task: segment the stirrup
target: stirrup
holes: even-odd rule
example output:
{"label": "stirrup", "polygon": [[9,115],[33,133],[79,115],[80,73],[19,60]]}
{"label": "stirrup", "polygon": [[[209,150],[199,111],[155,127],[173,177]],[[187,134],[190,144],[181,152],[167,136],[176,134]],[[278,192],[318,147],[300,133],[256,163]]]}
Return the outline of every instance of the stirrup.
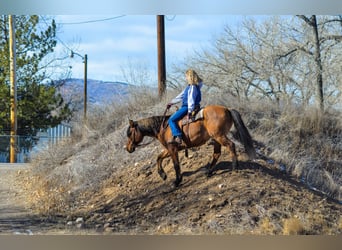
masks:
{"label": "stirrup", "polygon": [[170,144],[174,144],[181,145],[182,143],[182,138],[180,136],[176,136],[172,138],[173,139],[168,142]]}
{"label": "stirrup", "polygon": [[182,145],[182,138],[179,136],[178,136],[174,138],[174,142],[180,145],[181,143]]}

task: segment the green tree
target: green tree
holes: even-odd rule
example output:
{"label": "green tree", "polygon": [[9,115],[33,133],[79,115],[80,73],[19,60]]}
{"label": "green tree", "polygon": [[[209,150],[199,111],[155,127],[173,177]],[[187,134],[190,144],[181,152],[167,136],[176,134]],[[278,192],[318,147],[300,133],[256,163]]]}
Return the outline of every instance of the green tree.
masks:
{"label": "green tree", "polygon": [[[57,91],[53,83],[47,84],[49,63],[45,59],[53,53],[57,43],[56,34],[56,25],[54,20],[41,22],[39,16],[34,15],[30,16],[16,16],[16,48],[17,98],[17,134],[31,137],[26,144],[27,147],[32,146],[34,136],[42,129],[46,129],[57,125],[71,116],[71,112],[68,105]],[[8,16],[1,16],[0,19],[0,134],[7,134],[10,130],[10,89],[9,84],[9,53]]]}

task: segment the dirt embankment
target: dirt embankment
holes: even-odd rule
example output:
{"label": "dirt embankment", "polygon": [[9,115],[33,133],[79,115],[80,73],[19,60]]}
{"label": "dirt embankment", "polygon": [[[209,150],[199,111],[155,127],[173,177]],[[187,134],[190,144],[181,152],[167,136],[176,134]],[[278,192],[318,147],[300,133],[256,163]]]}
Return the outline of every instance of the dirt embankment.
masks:
{"label": "dirt embankment", "polygon": [[170,160],[165,160],[164,167],[168,177],[166,181],[161,180],[156,170],[155,159],[147,159],[119,170],[113,175],[99,192],[93,193],[91,197],[73,217],[84,217],[86,227],[95,229],[99,232],[113,233],[148,234],[340,234],[342,230],[342,206],[338,202],[331,200],[325,196],[310,189],[304,184],[292,178],[282,171],[283,166],[262,157],[252,162],[244,161],[244,155],[240,154],[240,166],[239,171],[232,171],[230,159],[224,150],[213,177],[207,178],[205,172],[205,166],[211,160],[212,150],[211,146],[205,146],[195,151],[190,151],[191,158],[185,158],[184,153],[179,153],[184,177],[181,186],[176,189],[172,185],[174,178],[174,171]]}
{"label": "dirt embankment", "polygon": [[240,165],[238,171],[232,171],[229,155],[223,151],[214,175],[207,179],[204,166],[211,160],[212,148],[207,145],[197,150],[189,151],[191,158],[186,158],[183,152],[179,153],[182,165],[183,181],[179,188],[173,188],[174,173],[171,161],[165,159],[164,168],[168,176],[166,181],[161,180],[156,170],[155,159],[148,159],[137,162],[131,166],[117,169],[97,192],[87,193],[77,198],[83,204],[62,214],[45,216],[26,208],[25,197],[13,180],[17,177],[24,175],[25,170],[13,168],[1,168],[0,191],[1,199],[0,234],[153,234],[290,234],[340,234],[342,230],[342,205],[310,189],[304,184],[286,174],[278,164],[264,157],[251,162],[245,161],[244,154],[240,152]]}

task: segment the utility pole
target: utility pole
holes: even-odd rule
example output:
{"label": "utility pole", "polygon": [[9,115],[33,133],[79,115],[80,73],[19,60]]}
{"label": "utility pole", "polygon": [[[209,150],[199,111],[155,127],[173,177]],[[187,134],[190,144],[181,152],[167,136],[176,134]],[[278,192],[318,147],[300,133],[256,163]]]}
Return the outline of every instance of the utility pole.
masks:
{"label": "utility pole", "polygon": [[84,56],[76,52],[72,51],[71,50],[70,58],[74,58],[75,55],[80,56],[78,57],[82,58],[84,65],[84,89],[83,93],[84,101],[84,110],[83,121],[83,125],[86,125],[87,121],[87,71],[88,57],[86,53]]}
{"label": "utility pole", "polygon": [[86,53],[83,58],[84,62],[84,116],[83,121],[84,119],[84,125],[88,124],[87,123],[87,67],[88,57]]}
{"label": "utility pole", "polygon": [[10,118],[11,122],[10,143],[10,163],[16,163],[16,146],[17,124],[17,97],[16,74],[16,50],[15,27],[15,15],[9,15],[9,32],[10,66],[10,85],[11,83],[10,92]]}
{"label": "utility pole", "polygon": [[165,52],[165,36],[164,19],[164,15],[157,15],[157,37],[158,57],[158,90],[159,98],[161,99],[165,93],[166,89],[166,73]]}

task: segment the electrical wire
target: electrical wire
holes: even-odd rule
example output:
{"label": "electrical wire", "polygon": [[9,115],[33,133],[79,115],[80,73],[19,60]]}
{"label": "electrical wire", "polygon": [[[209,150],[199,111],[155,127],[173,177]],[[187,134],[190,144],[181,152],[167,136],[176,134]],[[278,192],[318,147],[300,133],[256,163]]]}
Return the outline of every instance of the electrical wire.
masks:
{"label": "electrical wire", "polygon": [[72,25],[85,24],[98,22],[102,22],[111,20],[121,18],[127,16],[125,15],[119,15],[121,16],[117,16],[108,18],[101,19],[91,20],[76,22],[71,22],[59,23],[57,24],[66,25]]}

